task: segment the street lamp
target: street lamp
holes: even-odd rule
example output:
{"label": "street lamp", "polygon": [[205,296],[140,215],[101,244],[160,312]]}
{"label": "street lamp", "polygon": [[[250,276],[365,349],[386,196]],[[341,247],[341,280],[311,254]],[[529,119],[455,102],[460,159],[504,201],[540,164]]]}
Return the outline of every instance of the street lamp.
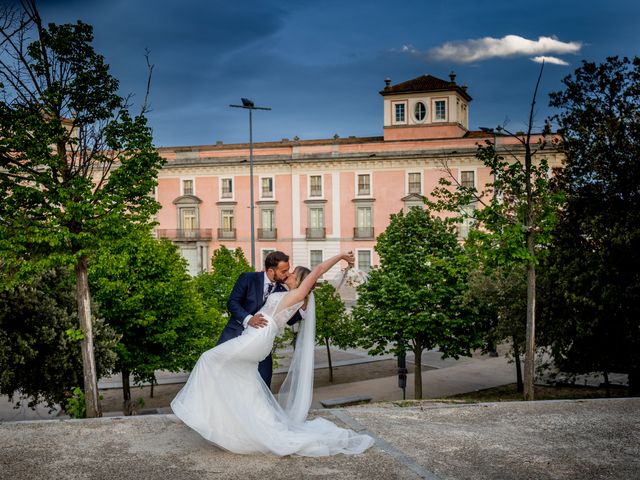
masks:
{"label": "street lamp", "polygon": [[241,98],[242,105],[230,105],[230,107],[241,108],[249,110],[249,128],[250,160],[249,158],[250,166],[250,217],[251,239],[251,266],[255,271],[255,236],[254,213],[254,197],[253,174],[253,153],[252,130],[252,110],[271,110],[271,107],[256,107],[253,101],[246,98]]}

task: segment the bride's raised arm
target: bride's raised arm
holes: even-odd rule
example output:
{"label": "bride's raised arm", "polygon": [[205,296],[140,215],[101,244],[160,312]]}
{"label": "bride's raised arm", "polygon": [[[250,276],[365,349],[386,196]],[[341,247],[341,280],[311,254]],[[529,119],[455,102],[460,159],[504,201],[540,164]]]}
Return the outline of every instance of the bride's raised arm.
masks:
{"label": "bride's raised arm", "polygon": [[352,252],[345,252],[330,258],[316,266],[306,277],[296,289],[290,291],[283,299],[281,303],[278,307],[279,311],[298,302],[303,301],[315,285],[318,279],[331,268],[340,261],[344,260],[351,266],[354,264],[355,258]]}

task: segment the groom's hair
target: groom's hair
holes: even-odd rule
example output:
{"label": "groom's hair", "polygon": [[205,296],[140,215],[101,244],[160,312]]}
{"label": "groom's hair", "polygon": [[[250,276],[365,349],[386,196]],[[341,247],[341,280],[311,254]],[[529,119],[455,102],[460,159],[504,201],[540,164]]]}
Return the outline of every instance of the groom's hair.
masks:
{"label": "groom's hair", "polygon": [[281,262],[289,262],[289,256],[284,253],[280,251],[273,251],[268,254],[265,258],[265,271],[271,268],[273,269],[277,268],[278,264]]}

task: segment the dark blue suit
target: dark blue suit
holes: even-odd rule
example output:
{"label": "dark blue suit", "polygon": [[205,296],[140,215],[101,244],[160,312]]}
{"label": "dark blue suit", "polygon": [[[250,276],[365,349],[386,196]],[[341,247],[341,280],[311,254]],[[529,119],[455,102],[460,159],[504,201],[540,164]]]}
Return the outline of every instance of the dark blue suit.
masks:
{"label": "dark blue suit", "polygon": [[[253,316],[264,304],[263,298],[264,294],[264,280],[265,274],[262,272],[250,272],[242,273],[236,282],[232,290],[227,306],[230,313],[230,318],[227,324],[223,330],[217,344],[223,343],[233,338],[240,336],[244,330],[243,321],[247,315]],[[270,386],[272,374],[272,358],[270,354],[269,356],[259,363],[259,373],[267,385]],[[301,319],[300,313],[296,313],[288,323],[291,325]],[[284,285],[276,284],[274,292],[285,291]]]}

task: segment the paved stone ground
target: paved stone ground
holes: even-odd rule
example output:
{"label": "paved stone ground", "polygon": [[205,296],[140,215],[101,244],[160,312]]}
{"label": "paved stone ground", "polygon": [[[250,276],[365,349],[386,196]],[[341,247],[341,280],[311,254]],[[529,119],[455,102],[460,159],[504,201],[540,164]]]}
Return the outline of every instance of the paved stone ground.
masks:
{"label": "paved stone ground", "polygon": [[278,458],[267,455],[236,455],[217,449],[171,415],[105,418],[88,420],[58,420],[0,423],[0,478],[17,480],[36,479],[170,479],[179,480],[212,479],[416,479],[640,479],[640,399],[621,399],[473,404],[412,403],[406,407],[384,404],[319,411],[314,413],[374,434],[377,440],[375,446],[362,455],[353,457],[340,456],[319,458],[288,457]]}

